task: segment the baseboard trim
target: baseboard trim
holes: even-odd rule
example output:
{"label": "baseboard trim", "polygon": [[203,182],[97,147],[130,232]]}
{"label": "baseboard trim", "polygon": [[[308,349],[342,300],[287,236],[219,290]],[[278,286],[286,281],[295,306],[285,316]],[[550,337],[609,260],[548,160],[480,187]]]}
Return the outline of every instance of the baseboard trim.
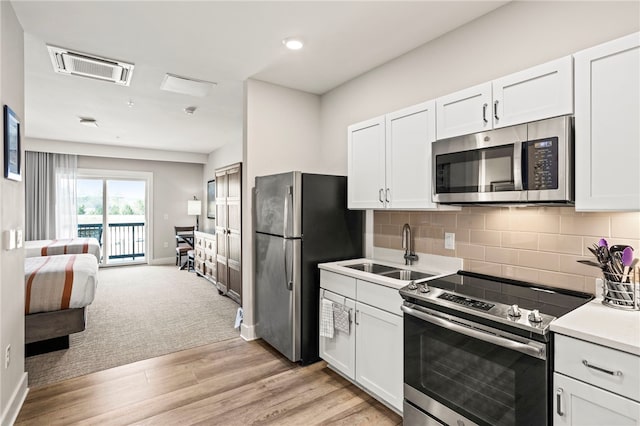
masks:
{"label": "baseboard trim", "polygon": [[0,422],[1,425],[13,425],[16,421],[19,413],[23,405],[26,398],[28,392],[27,381],[27,374],[26,372],[22,374],[22,378],[19,384],[16,388],[7,406],[7,410],[3,413]]}
{"label": "baseboard trim", "polygon": [[175,264],[176,260],[175,257],[169,257],[167,258],[163,258],[151,259],[149,262],[150,265],[168,265]]}
{"label": "baseboard trim", "polygon": [[242,325],[241,323],[241,330],[240,337],[244,339],[246,341],[250,341],[258,339],[258,337],[255,332],[255,325],[247,325],[243,323]]}

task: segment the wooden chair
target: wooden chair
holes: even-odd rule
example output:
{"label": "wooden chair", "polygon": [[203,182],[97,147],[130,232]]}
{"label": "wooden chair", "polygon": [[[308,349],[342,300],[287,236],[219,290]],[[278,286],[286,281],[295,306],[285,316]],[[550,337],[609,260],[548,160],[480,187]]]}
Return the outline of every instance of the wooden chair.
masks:
{"label": "wooden chair", "polygon": [[[188,262],[188,252],[194,250],[194,226],[174,226],[175,231],[176,245],[176,265],[183,269],[187,266]],[[183,265],[182,258],[187,256],[187,260]]]}

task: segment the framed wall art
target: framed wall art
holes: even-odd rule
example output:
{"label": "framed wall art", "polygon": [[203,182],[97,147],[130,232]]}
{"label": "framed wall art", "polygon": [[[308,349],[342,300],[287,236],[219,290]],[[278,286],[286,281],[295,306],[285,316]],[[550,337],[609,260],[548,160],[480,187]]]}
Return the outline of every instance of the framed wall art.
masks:
{"label": "framed wall art", "polygon": [[207,184],[207,218],[211,219],[215,219],[216,204],[215,185],[215,180],[210,180]]}
{"label": "framed wall art", "polygon": [[20,122],[18,118],[8,105],[4,105],[4,174],[5,178],[17,181],[21,181],[21,167]]}

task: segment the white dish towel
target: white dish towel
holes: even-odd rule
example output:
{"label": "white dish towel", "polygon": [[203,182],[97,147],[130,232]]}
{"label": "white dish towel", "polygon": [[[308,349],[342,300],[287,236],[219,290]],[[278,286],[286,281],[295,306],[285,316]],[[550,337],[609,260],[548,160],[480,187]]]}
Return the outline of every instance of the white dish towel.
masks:
{"label": "white dish towel", "polygon": [[334,327],[333,306],[333,302],[327,299],[323,298],[321,306],[320,331],[320,337],[334,338]]}

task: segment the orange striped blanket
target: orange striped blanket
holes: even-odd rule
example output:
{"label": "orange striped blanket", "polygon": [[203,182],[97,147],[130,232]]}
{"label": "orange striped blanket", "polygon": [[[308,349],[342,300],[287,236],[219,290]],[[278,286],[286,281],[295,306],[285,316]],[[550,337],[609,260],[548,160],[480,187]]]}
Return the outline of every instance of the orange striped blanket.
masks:
{"label": "orange striped blanket", "polygon": [[98,265],[95,257],[90,254],[78,254],[76,255],[65,255],[25,258],[25,283],[26,289],[25,314],[54,311],[75,308],[81,308],[92,303],[97,285],[97,277]]}
{"label": "orange striped blanket", "polygon": [[71,239],[41,240],[25,241],[25,256],[30,257],[47,256],[67,254],[74,254],[89,253],[94,255],[99,263],[100,259],[100,246],[97,238],[75,238]]}

